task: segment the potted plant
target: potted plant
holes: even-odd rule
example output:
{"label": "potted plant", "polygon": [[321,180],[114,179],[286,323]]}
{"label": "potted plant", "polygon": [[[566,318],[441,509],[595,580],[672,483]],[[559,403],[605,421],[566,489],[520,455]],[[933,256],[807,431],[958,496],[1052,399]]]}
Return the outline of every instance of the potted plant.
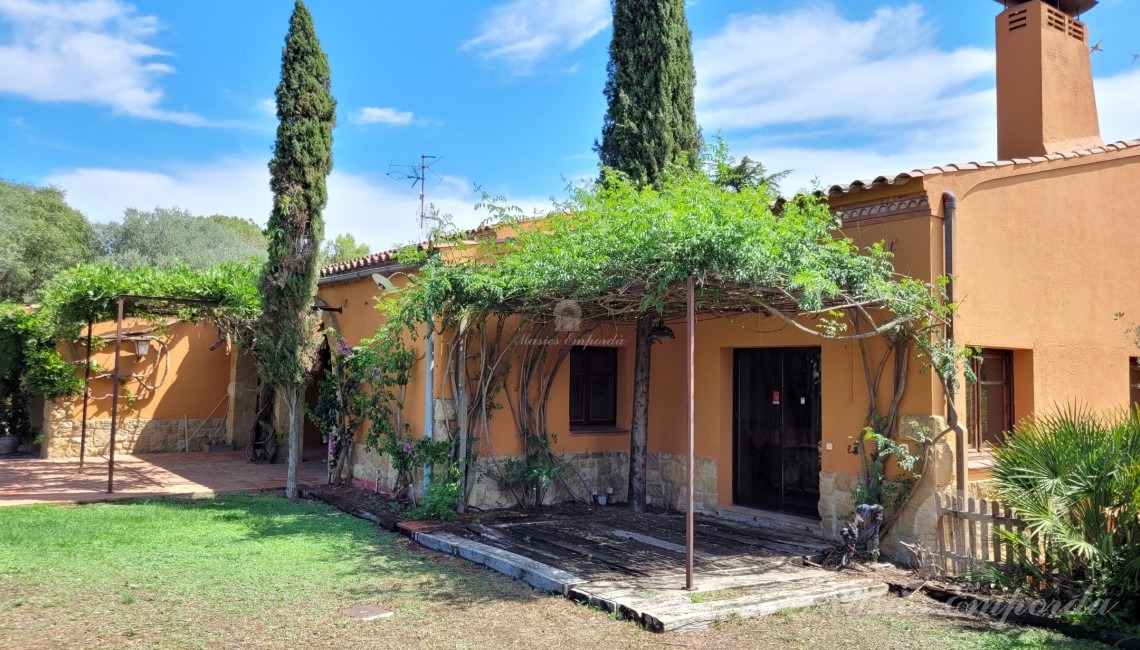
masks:
{"label": "potted plant", "polygon": [[22,440],[21,436],[13,435],[4,426],[2,435],[0,435],[0,455],[8,455],[16,453]]}
{"label": "potted plant", "polygon": [[202,449],[207,452],[231,452],[235,449],[233,444],[228,442],[223,438],[211,438],[203,445]]}

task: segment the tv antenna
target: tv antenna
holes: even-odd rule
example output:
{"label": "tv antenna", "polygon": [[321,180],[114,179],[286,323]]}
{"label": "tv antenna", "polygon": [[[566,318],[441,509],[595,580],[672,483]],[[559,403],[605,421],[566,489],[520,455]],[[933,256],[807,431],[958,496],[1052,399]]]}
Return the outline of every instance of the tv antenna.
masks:
{"label": "tv antenna", "polygon": [[430,174],[438,179],[437,185],[443,182],[443,177],[436,172],[432,168],[442,157],[430,155],[421,155],[419,164],[403,165],[390,164],[390,170],[387,174],[390,178],[401,180],[412,180],[411,188],[419,187],[419,198],[420,202],[419,223],[421,233],[426,232],[426,225],[427,221],[439,222],[440,218],[426,213],[426,184]]}

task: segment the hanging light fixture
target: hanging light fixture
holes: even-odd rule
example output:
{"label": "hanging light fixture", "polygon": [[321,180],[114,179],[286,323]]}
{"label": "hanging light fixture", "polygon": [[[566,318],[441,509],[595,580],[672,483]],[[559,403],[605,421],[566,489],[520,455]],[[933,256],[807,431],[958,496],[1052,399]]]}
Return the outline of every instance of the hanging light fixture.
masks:
{"label": "hanging light fixture", "polygon": [[656,343],[666,339],[675,339],[675,333],[667,326],[662,318],[650,331],[648,338],[651,343]]}

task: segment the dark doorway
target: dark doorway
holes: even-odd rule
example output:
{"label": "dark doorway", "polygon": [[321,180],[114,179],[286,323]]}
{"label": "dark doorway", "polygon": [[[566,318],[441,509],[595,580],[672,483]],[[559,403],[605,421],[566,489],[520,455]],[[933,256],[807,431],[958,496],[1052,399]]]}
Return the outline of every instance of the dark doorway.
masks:
{"label": "dark doorway", "polygon": [[734,351],[734,504],[784,511],[818,517],[821,426],[821,356],[819,348],[766,348],[762,349],[739,349]]}

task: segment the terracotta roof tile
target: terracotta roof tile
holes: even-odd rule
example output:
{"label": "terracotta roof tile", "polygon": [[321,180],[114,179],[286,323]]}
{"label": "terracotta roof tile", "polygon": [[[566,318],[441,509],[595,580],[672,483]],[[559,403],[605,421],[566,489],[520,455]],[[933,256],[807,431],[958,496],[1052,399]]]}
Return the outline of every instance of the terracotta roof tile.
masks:
{"label": "terracotta roof tile", "polygon": [[871,181],[863,180],[855,180],[848,184],[833,185],[826,190],[826,195],[833,196],[853,193],[874,188],[904,184],[913,179],[965,171],[970,171],[989,168],[1042,163],[1053,161],[1086,157],[1133,148],[1140,147],[1140,140],[1131,140],[1118,142],[1080,151],[1050,154],[1041,156],[984,162],[971,162],[963,164],[952,164],[925,169],[919,169],[890,176],[880,176]]}
{"label": "terracotta roof tile", "polygon": [[[319,272],[320,279],[325,279],[335,276],[343,275],[359,271],[384,268],[398,263],[397,257],[398,253],[407,247],[401,247],[371,254],[367,256],[323,267]],[[476,237],[485,236],[494,232],[487,228],[476,228],[459,233],[464,237]],[[427,242],[420,242],[414,246],[418,250],[423,251],[427,249]]]}

